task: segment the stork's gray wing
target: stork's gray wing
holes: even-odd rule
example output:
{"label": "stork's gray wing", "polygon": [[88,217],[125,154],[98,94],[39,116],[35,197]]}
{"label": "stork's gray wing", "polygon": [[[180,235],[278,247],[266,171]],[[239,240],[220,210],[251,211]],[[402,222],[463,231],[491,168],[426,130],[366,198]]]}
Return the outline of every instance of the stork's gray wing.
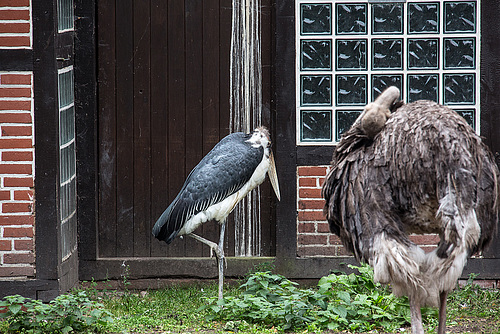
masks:
{"label": "stork's gray wing", "polygon": [[252,136],[242,133],[233,133],[222,139],[200,162],[190,173],[178,195],[160,217],[153,228],[153,235],[160,240],[170,243],[176,236],[185,223],[196,214],[206,210],[211,206],[222,201],[242,188],[245,183],[249,181],[254,171],[262,160],[264,151],[262,147],[254,148],[246,141]]}

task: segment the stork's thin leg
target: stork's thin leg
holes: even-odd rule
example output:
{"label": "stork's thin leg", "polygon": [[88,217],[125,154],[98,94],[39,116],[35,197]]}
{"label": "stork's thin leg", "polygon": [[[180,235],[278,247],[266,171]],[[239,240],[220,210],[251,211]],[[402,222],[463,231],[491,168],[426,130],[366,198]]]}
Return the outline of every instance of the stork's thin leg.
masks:
{"label": "stork's thin leg", "polygon": [[420,305],[415,299],[415,298],[410,297],[409,300],[410,304],[411,320],[412,334],[424,334],[424,332],[422,322],[421,312]]}
{"label": "stork's thin leg", "polygon": [[440,293],[439,316],[438,334],[445,334],[446,326],[446,308],[447,298],[448,292],[444,291]]}
{"label": "stork's thin leg", "polygon": [[219,277],[219,300],[223,298],[223,291],[224,269],[225,261],[224,252],[224,248],[223,248],[225,229],[226,225],[226,221],[224,221],[221,225],[220,235],[218,247],[219,249],[220,257],[218,257]]}
{"label": "stork's thin leg", "polygon": [[222,299],[223,294],[222,293],[223,282],[224,256],[223,245],[225,229],[225,221],[221,227],[221,231],[220,235],[219,244],[217,244],[204,238],[193,233],[189,234],[189,236],[209,246],[215,253],[217,261],[218,266],[219,288],[219,299]]}

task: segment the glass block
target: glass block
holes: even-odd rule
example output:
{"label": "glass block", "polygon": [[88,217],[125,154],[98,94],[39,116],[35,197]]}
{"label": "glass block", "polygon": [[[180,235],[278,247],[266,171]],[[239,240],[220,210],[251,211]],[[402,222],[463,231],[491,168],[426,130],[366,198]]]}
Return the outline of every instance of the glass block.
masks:
{"label": "glass block", "polygon": [[336,34],[365,34],[367,31],[367,4],[336,4]]}
{"label": "glass block", "polygon": [[401,93],[403,92],[402,81],[403,83],[403,75],[372,75],[372,100],[375,100],[387,87],[394,86],[398,87]]}
{"label": "glass block", "polygon": [[331,4],[301,4],[301,34],[331,34],[331,15],[332,9]]}
{"label": "glass block", "polygon": [[66,107],[74,102],[74,89],[73,84],[74,80],[73,75],[73,70],[67,70],[69,71],[62,72],[58,74],[58,84],[59,106],[60,109]]}
{"label": "glass block", "polygon": [[367,59],[366,55],[367,51],[367,39],[357,39],[355,40],[337,40],[337,70],[367,70]]}
{"label": "glass block", "polygon": [[332,121],[331,110],[322,111],[310,110],[302,110],[301,113],[300,125],[301,131],[301,141],[332,141],[332,127],[331,129]]}
{"label": "glass block", "polygon": [[444,104],[475,104],[475,74],[444,74]]}
{"label": "glass block", "polygon": [[445,22],[444,29],[446,33],[453,32],[476,32],[476,1],[468,1],[466,2],[462,1],[460,2],[445,2],[444,7],[444,20]]}
{"label": "glass block", "polygon": [[475,130],[475,109],[458,109],[460,110],[455,110],[458,114],[464,118],[471,127]]}
{"label": "glass block", "polygon": [[354,110],[350,111],[345,110],[339,111],[341,110],[337,110],[336,113],[336,141],[339,141],[343,133],[344,133],[348,130],[349,130],[352,125],[359,116],[361,113],[361,111]]}
{"label": "glass block", "polygon": [[475,38],[444,38],[444,66],[446,69],[463,68],[475,68]]}
{"label": "glass block", "polygon": [[331,70],[331,40],[301,40],[301,70]]}
{"label": "glass block", "polygon": [[301,75],[301,105],[331,105],[331,75]]}
{"label": "glass block", "polygon": [[372,34],[385,33],[403,33],[403,20],[402,16],[403,10],[403,4],[394,4],[390,3],[386,4],[372,4]]}
{"label": "glass block", "polygon": [[435,2],[422,3],[408,3],[409,21],[409,33],[439,33],[439,3]]}
{"label": "glass block", "polygon": [[439,40],[437,39],[408,39],[408,69],[438,69]]}
{"label": "glass block", "polygon": [[416,75],[412,74],[408,76],[408,89],[407,102],[413,102],[419,100],[430,100],[438,102],[438,74],[428,74]]}
{"label": "glass block", "polygon": [[69,107],[69,108],[61,110],[60,113],[59,125],[60,131],[59,130],[60,145],[66,144],[75,138],[75,115],[74,106]]}
{"label": "glass block", "polygon": [[367,75],[337,75],[336,78],[337,87],[336,94],[336,101],[337,105],[367,105]]}
{"label": "glass block", "polygon": [[372,39],[372,65],[373,69],[402,69],[402,49],[403,39]]}
{"label": "glass block", "polygon": [[70,30],[74,29],[74,11],[73,0],[57,0],[57,11],[58,29],[59,31]]}

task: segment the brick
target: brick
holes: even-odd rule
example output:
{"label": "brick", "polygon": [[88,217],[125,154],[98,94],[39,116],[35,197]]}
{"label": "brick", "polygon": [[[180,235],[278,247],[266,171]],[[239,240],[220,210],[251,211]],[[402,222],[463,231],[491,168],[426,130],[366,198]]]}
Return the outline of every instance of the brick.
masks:
{"label": "brick", "polygon": [[299,176],[324,176],[326,175],[327,167],[313,166],[302,166],[298,167],[298,172]]}
{"label": "brick", "polygon": [[0,84],[5,85],[30,85],[31,83],[31,75],[27,74],[2,74],[0,77]]}
{"label": "brick", "polygon": [[298,226],[298,233],[314,233],[316,232],[315,225],[314,223],[299,223]]}
{"label": "brick", "polygon": [[29,7],[30,3],[30,0],[0,0],[0,7]]}
{"label": "brick", "polygon": [[0,33],[29,33],[30,31],[30,25],[27,21],[26,23],[0,23]]}
{"label": "brick", "polygon": [[30,46],[31,41],[29,36],[0,36],[0,44],[1,46],[10,47],[15,47]]}
{"label": "brick", "polygon": [[323,185],[326,179],[326,177],[321,177],[323,178],[318,178],[318,182],[320,187],[323,187]]}
{"label": "brick", "polygon": [[327,245],[328,236],[327,235],[307,234],[302,234],[298,235],[298,244],[301,245]]}
{"label": "brick", "polygon": [[6,151],[2,153],[2,161],[29,161],[29,162],[33,161],[33,152],[29,152],[11,151]]}
{"label": "brick", "polygon": [[34,196],[33,191],[34,190],[16,190],[18,191],[14,191],[14,200],[27,201],[32,201]]}
{"label": "brick", "polygon": [[32,165],[30,164],[0,164],[0,174],[31,174],[32,172]]}
{"label": "brick", "polygon": [[22,216],[0,216],[0,226],[19,225],[34,225],[34,217],[33,215],[29,216],[24,215]]}
{"label": "brick", "polygon": [[438,235],[434,234],[425,234],[423,235],[411,235],[409,236],[410,240],[419,245],[434,245],[440,242],[440,238]]}
{"label": "brick", "polygon": [[0,251],[10,251],[11,249],[11,241],[9,240],[0,240]]}
{"label": "brick", "polygon": [[32,239],[28,239],[30,240],[14,240],[14,249],[19,251],[22,250],[29,251],[33,251],[34,249],[34,244]]}
{"label": "brick", "polygon": [[354,255],[343,246],[336,246],[336,256],[352,256]]}
{"label": "brick", "polygon": [[[330,233],[330,231],[329,224],[325,222],[326,223],[317,223],[317,232],[320,233]],[[337,236],[331,235],[335,237]]]}
{"label": "brick", "polygon": [[329,244],[332,245],[342,245],[342,243],[340,239],[337,235],[333,234],[330,234],[329,239]]}
{"label": "brick", "polygon": [[[32,118],[30,113],[0,113],[0,123],[18,123],[31,124],[32,122]],[[6,107],[8,103],[13,101],[0,101],[0,110],[5,110],[10,109]],[[31,110],[31,102],[28,110]],[[11,105],[13,104],[8,104]]]}
{"label": "brick", "polygon": [[299,180],[299,187],[316,187],[317,185],[317,180],[316,178],[308,177],[300,177]]}
{"label": "brick", "polygon": [[10,191],[0,191],[0,201],[10,200],[11,199],[10,196]]}
{"label": "brick", "polygon": [[4,264],[33,264],[35,259],[34,258],[34,254],[32,253],[6,253],[8,254],[4,254]]}
{"label": "brick", "polygon": [[318,199],[322,198],[321,193],[321,189],[315,188],[302,188],[300,189],[299,190],[299,198],[318,198]]}
{"label": "brick", "polygon": [[31,136],[32,134],[32,127],[30,126],[7,126],[5,125],[1,127],[1,132],[2,136]]}
{"label": "brick", "polygon": [[4,180],[4,187],[33,187],[34,185],[34,181],[32,177],[5,177]]}
{"label": "brick", "polygon": [[0,20],[26,20],[26,21],[30,20],[30,14],[29,10],[18,10],[10,9],[8,10],[0,10]]}
{"label": "brick", "polygon": [[28,213],[32,212],[33,203],[3,203],[2,206],[2,212],[5,213]]}
{"label": "brick", "polygon": [[0,266],[0,277],[12,277],[27,276],[29,277],[34,276],[34,266],[13,267],[4,266]]}
{"label": "brick", "polygon": [[24,237],[31,238],[33,237],[33,227],[5,227],[4,230],[3,237],[6,238],[20,238]]}
{"label": "brick", "polygon": [[301,221],[325,221],[326,219],[322,211],[299,211],[298,214],[298,220]]}
{"label": "brick", "polygon": [[306,209],[312,209],[323,210],[325,203],[325,201],[323,200],[299,200],[299,209],[303,210]]}
{"label": "brick", "polygon": [[0,97],[5,98],[31,98],[31,88],[19,88],[15,87],[3,88],[0,87]]}
{"label": "brick", "polygon": [[0,138],[0,149],[24,148],[31,148],[33,147],[32,140],[31,138]]}

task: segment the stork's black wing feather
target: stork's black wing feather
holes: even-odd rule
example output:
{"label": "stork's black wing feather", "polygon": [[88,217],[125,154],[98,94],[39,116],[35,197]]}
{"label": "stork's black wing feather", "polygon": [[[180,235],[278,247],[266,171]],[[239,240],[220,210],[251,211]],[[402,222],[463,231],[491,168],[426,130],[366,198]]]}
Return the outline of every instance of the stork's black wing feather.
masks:
{"label": "stork's black wing feather", "polygon": [[211,206],[222,201],[242,188],[245,183],[249,181],[256,168],[262,160],[264,151],[262,147],[253,147],[246,141],[252,136],[244,133],[233,133],[222,139],[200,162],[191,172],[187,178],[180,192],[174,200],[158,219],[153,229],[153,235],[160,240],[170,243],[188,220],[198,213],[206,210]]}

